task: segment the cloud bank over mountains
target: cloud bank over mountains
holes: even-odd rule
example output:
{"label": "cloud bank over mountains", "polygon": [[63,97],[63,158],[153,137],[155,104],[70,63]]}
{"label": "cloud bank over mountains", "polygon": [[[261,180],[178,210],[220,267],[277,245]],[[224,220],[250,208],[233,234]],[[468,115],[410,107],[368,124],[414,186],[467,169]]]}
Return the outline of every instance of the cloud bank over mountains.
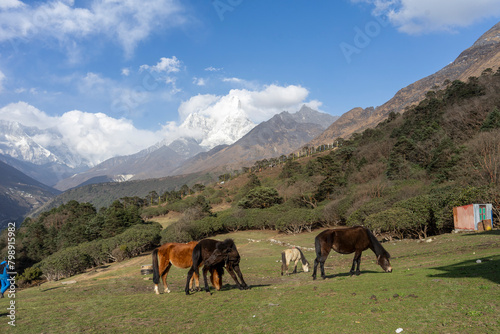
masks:
{"label": "cloud bank over mountains", "polygon": [[[45,130],[46,134],[39,134],[33,140],[43,147],[59,147],[63,141],[72,153],[80,156],[91,164],[95,165],[109,158],[120,155],[129,155],[160,142],[167,144],[181,137],[193,137],[203,146],[210,148],[223,144],[232,144],[258,124],[285,110],[295,112],[304,104],[314,108],[322,106],[320,101],[306,101],[309,91],[304,87],[292,85],[287,86],[269,85],[258,90],[238,89],[230,90],[227,95],[200,94],[192,97],[182,103],[178,109],[179,121],[171,121],[164,124],[159,131],[142,130],[135,127],[132,121],[125,118],[114,118],[102,113],[93,113],[76,110],[66,112],[60,116],[52,116],[25,102],[12,103],[0,109],[0,121],[16,122],[25,126]],[[58,135],[50,135],[54,132]]]}

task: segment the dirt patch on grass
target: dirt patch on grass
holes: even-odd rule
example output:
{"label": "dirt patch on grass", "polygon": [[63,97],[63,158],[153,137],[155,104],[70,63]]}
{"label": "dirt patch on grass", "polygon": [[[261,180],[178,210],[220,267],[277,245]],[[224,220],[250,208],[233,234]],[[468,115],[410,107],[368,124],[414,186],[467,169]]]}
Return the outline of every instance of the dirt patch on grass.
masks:
{"label": "dirt patch on grass", "polygon": [[182,216],[183,214],[179,212],[173,211],[169,211],[169,213],[165,215],[161,216],[157,216],[150,219],[147,220],[149,221],[159,222],[163,229],[164,228],[165,228],[173,223],[178,221]]}

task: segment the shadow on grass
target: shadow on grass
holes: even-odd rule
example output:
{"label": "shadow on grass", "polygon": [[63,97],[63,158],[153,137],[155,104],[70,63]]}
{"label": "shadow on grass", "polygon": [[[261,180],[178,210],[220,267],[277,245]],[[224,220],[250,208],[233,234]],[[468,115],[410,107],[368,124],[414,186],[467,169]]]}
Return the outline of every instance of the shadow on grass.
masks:
{"label": "shadow on grass", "polygon": [[[328,274],[325,275],[325,279],[338,278],[342,277],[346,277],[357,276],[355,275],[351,275],[350,272],[343,272],[345,273],[340,273],[332,274],[328,275]],[[388,274],[382,271],[362,270],[359,276],[363,276],[365,274]],[[321,277],[322,276],[318,275],[317,279],[321,279]]]}
{"label": "shadow on grass", "polygon": [[467,278],[482,277],[500,285],[500,255],[481,259],[480,263],[475,262],[478,260],[470,260],[446,266],[437,267],[431,268],[442,271],[443,273],[433,275],[429,275],[429,277],[436,278]]}
{"label": "shadow on grass", "polygon": [[42,292],[46,292],[52,290],[58,289],[62,287],[60,286],[56,287],[48,288],[46,289],[40,291]]}
{"label": "shadow on grass", "polygon": [[[235,285],[226,284],[221,287],[221,291],[233,290],[234,289],[238,290],[238,287]],[[253,288],[266,287],[270,286],[270,284],[257,284],[255,285],[248,285],[248,289],[246,290],[249,290]]]}
{"label": "shadow on grass", "polygon": [[478,231],[474,232],[476,233],[470,232],[469,234],[465,234],[464,236],[469,237],[473,236],[490,235],[500,235],[500,230],[493,230],[489,231],[476,232]]}

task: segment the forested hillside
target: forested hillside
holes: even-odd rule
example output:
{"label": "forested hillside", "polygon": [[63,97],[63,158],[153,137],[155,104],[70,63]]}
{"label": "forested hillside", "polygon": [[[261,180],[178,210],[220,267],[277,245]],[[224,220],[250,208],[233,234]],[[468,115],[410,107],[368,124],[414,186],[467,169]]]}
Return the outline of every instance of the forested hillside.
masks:
{"label": "forested hillside", "polygon": [[245,186],[233,188],[227,187],[227,200],[232,201],[231,209],[201,218],[183,219],[162,231],[163,241],[198,239],[217,232],[251,228],[269,228],[293,233],[320,225],[365,225],[380,233],[386,233],[391,237],[425,237],[431,234],[447,232],[453,228],[452,207],[477,202],[494,203],[495,218],[498,225],[500,154],[500,72],[486,69],[480,78],[471,77],[467,82],[456,81],[447,83],[447,89],[428,92],[424,101],[400,114],[392,113],[388,119],[374,128],[355,135],[349,140],[338,139],[339,147],[328,154],[288,161],[277,178],[261,177],[259,173],[249,179]]}
{"label": "forested hillside", "polygon": [[[158,192],[153,189],[143,197],[119,197],[109,206],[98,210],[91,204],[71,201],[24,222],[17,234],[19,254],[24,266],[35,264],[28,272],[54,279],[70,275],[89,267],[135,255],[162,242],[197,240],[223,232],[247,229],[273,229],[281,232],[295,233],[321,226],[364,225],[389,238],[425,238],[430,235],[452,231],[453,225],[452,207],[472,203],[494,203],[494,224],[498,226],[500,198],[500,71],[487,70],[478,78],[472,77],[466,82],[456,81],[447,83],[447,89],[428,92],[425,99],[402,114],[391,113],[387,120],[346,140],[339,138],[336,147],[303,148],[301,158],[294,155],[277,159],[260,161],[242,173],[224,175],[224,181],[210,187],[198,183],[190,188],[186,184],[172,191]],[[161,229],[159,224],[144,222],[170,211],[182,212],[181,219]],[[0,249],[6,252],[6,233],[0,239]],[[213,207],[222,205],[224,209],[215,211]]]}

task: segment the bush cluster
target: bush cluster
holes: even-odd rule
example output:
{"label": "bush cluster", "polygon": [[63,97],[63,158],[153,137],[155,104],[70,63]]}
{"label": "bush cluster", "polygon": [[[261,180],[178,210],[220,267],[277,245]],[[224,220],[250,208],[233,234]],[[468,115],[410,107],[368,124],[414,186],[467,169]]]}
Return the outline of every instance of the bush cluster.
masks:
{"label": "bush cluster", "polygon": [[187,242],[193,240],[199,240],[216,234],[223,233],[232,232],[240,230],[264,230],[268,229],[288,233],[298,233],[304,230],[309,230],[324,224],[323,213],[323,207],[318,207],[314,209],[302,208],[293,208],[286,206],[276,206],[266,209],[246,209],[236,208],[220,212],[215,216],[207,216],[201,219],[190,221],[181,220],[165,228],[161,233],[161,243],[172,242]]}
{"label": "bush cluster", "polygon": [[158,223],[146,223],[131,227],[124,232],[114,237],[106,239],[88,242],[64,249],[51,255],[36,265],[36,268],[40,268],[44,276],[49,280],[57,280],[80,273],[89,268],[111,262],[123,260],[130,257],[136,256],[145,251],[154,248],[159,244],[161,227]]}

